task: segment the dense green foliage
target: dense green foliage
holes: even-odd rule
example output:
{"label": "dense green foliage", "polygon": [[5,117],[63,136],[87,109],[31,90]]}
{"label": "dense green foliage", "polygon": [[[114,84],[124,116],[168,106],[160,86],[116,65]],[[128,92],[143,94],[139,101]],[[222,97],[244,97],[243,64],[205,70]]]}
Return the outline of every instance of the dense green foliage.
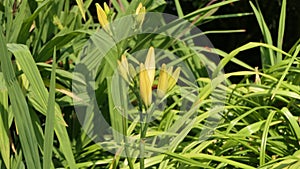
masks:
{"label": "dense green foliage", "polygon": [[[72,93],[73,75],[76,65],[91,37],[102,28],[97,20],[97,16],[88,10],[97,9],[92,0],[76,0],[76,3],[69,0],[47,0],[43,1],[31,0],[2,0],[0,4],[0,61],[1,65],[0,80],[0,168],[144,168],[253,168],[300,168],[300,129],[299,125],[300,107],[300,39],[286,51],[283,51],[287,0],[282,0],[281,10],[275,12],[280,13],[278,31],[276,35],[271,34],[258,5],[254,2],[248,2],[254,13],[244,13],[221,15],[214,15],[218,8],[234,3],[240,0],[228,0],[209,4],[205,1],[199,4],[199,9],[188,13],[183,12],[179,0],[174,0],[176,11],[179,17],[191,22],[201,28],[201,24],[221,18],[241,17],[251,15],[255,16],[263,37],[263,42],[248,42],[228,53],[218,49],[200,48],[205,52],[220,55],[221,61],[215,67],[210,78],[200,55],[194,53],[200,49],[192,45],[188,47],[179,42],[171,43],[163,43],[169,39],[154,35],[140,35],[121,41],[107,53],[95,73],[95,87],[96,101],[102,114],[111,126],[119,131],[136,138],[155,138],[167,131],[173,136],[165,150],[146,146],[139,149],[154,153],[152,157],[134,158],[121,157],[119,153],[114,154],[93,141],[82,128],[77,117],[73,100],[79,99],[76,94]],[[131,54],[143,49],[149,50],[150,46],[168,51],[179,56],[181,60],[175,60],[171,65],[179,62],[196,77],[194,85],[183,87],[177,86],[172,89],[167,102],[168,108],[155,115],[155,120],[144,126],[139,120],[128,122],[120,116],[118,106],[112,100],[113,94],[113,73],[122,54],[127,53],[131,61],[135,61]],[[110,10],[107,14],[109,23],[128,15],[134,14],[141,1],[147,12],[163,12],[167,3],[163,0],[133,0],[129,2],[125,0],[112,0]],[[236,58],[240,53],[254,48],[260,48],[261,65],[253,67]],[[189,111],[181,112],[179,108],[184,98],[177,96],[180,91],[196,90],[196,101],[193,105],[194,114]],[[206,123],[211,113],[219,114],[221,118],[209,137],[203,140],[199,139],[201,132],[207,129]],[[140,105],[140,111],[147,109],[135,92],[139,80],[136,80],[128,97],[133,105]],[[219,74],[228,63],[236,64],[245,70],[222,74],[222,82],[218,81]],[[85,61],[92,67],[99,58],[99,53],[90,53]],[[209,30],[203,34],[224,33],[236,33],[244,30]],[[224,105],[219,109],[210,109],[211,105],[220,103]],[[238,83],[231,82],[230,77],[238,77],[242,80]],[[128,148],[119,150],[131,154],[138,153]],[[118,25],[126,32],[132,26]],[[213,98],[218,96],[219,92],[223,94],[220,100]],[[154,84],[159,83],[156,77]],[[101,39],[93,41],[101,43]],[[167,60],[169,55],[164,55]],[[143,63],[145,58],[140,59]],[[277,37],[275,42],[273,36]]]}

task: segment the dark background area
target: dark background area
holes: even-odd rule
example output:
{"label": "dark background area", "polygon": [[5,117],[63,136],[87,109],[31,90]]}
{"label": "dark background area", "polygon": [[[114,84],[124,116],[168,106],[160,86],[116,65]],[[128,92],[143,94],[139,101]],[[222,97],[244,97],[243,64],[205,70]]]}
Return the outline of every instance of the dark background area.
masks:
{"label": "dark background area", "polygon": [[[245,32],[238,33],[208,34],[208,36],[215,48],[221,49],[226,52],[229,52],[249,42],[263,42],[262,34],[255,16],[253,15],[231,18],[218,19],[205,23],[201,24],[198,26],[202,31],[215,30],[231,30],[244,29]],[[300,0],[287,0],[286,24],[285,29],[283,49],[287,53],[290,49],[297,41],[300,37]],[[279,20],[282,0],[251,0],[255,6],[257,1],[265,20],[268,26],[272,36],[274,46],[277,46],[277,37]],[[240,0],[240,1],[221,7],[218,10],[214,15],[232,14],[239,13],[252,13],[253,11],[248,0]],[[180,0],[180,4],[185,15],[205,6],[208,4],[223,1],[221,0]],[[261,70],[261,61],[259,48],[255,48],[241,53],[236,57],[253,67],[258,66]],[[167,4],[163,13],[167,13],[177,15],[176,6],[175,8],[174,0],[166,0]],[[225,72],[231,72],[244,70],[244,68],[230,62],[225,68]],[[96,20],[96,11],[94,6],[92,5],[89,10],[94,14]],[[94,0],[94,3],[99,3],[101,4],[106,1],[109,5],[109,0],[99,0],[101,1]],[[240,79],[236,78],[231,80],[237,83]]]}
{"label": "dark background area", "polygon": [[[254,15],[240,17],[221,19],[217,19],[210,22],[199,25],[199,27],[202,31],[211,30],[222,30],[243,29],[247,30],[242,33],[218,34],[211,34],[207,35],[215,47],[227,52],[229,52],[249,42],[262,42],[263,38],[257,21]],[[287,53],[300,37],[300,0],[287,0],[287,10],[286,23],[283,48]],[[274,45],[277,46],[277,37],[279,20],[282,0],[257,0],[257,1],[272,35]],[[253,12],[248,0],[241,0],[241,1],[221,7],[214,15],[241,13]],[[244,61],[250,65],[261,67],[260,52],[258,47],[241,53],[237,56],[240,60]],[[200,0],[196,1],[190,0],[180,0],[184,13],[188,13],[198,9],[201,4],[207,4],[212,0]],[[173,0],[169,0],[165,12],[168,13],[177,14]],[[234,64],[229,64],[225,68],[225,72],[239,71],[244,69]],[[251,1],[256,4],[255,0]]]}

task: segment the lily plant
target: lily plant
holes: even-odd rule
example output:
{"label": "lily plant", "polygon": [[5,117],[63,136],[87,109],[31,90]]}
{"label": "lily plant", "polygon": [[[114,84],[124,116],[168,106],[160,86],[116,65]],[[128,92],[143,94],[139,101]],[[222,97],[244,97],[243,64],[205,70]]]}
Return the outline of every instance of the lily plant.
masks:
{"label": "lily plant", "polygon": [[[155,79],[156,70],[155,61],[155,51],[153,47],[150,47],[149,49],[144,63],[139,63],[139,72],[138,79],[134,78],[137,74],[136,70],[128,61],[125,54],[122,55],[120,60],[118,60],[118,70],[121,77],[129,84],[130,88],[136,96],[139,103],[140,119],[140,168],[144,168],[144,155],[145,139],[147,131],[148,124],[152,114],[155,108],[160,101],[164,99],[167,94],[176,84],[178,80],[181,70],[179,66],[173,73],[173,66],[167,68],[167,66],[164,62],[161,66],[159,74],[156,95],[157,100],[153,103],[153,87]],[[137,80],[138,82],[134,81]],[[131,166],[131,164],[128,165]]]}

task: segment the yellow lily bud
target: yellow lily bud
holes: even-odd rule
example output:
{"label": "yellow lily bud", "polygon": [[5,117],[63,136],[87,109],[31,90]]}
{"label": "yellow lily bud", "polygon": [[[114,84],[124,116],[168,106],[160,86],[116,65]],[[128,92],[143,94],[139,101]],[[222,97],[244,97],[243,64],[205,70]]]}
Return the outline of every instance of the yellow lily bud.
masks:
{"label": "yellow lily bud", "polygon": [[145,7],[141,4],[143,3],[139,3],[139,4],[136,10],[136,15],[137,15],[145,11]]}
{"label": "yellow lily bud", "polygon": [[168,81],[168,90],[170,90],[174,87],[178,80],[180,73],[181,70],[179,66],[174,72],[174,73],[169,76]]}
{"label": "yellow lily bud", "polygon": [[147,69],[145,67],[143,63],[141,63],[140,66],[140,71],[139,75],[140,83],[140,95],[144,103],[148,108],[152,102],[152,84],[149,78],[149,74]]}
{"label": "yellow lily bud", "polygon": [[168,67],[170,68],[166,69],[166,65],[164,63],[160,71],[157,92],[158,97],[160,98],[164,97],[166,93],[174,87],[178,80],[180,73],[180,68],[177,68],[174,72],[173,74],[172,70],[173,72],[173,67]]}
{"label": "yellow lily bud", "polygon": [[173,71],[173,66],[172,66],[168,68],[167,71],[169,75],[171,75]]}
{"label": "yellow lily bud", "polygon": [[110,9],[106,2],[104,2],[104,10],[107,16],[110,12]]}
{"label": "yellow lily bud", "polygon": [[125,55],[122,55],[121,60],[120,62],[118,59],[117,63],[118,61],[118,70],[120,74],[123,78],[124,80],[128,82],[130,81],[128,75],[129,71],[128,62]]}
{"label": "yellow lily bud", "polygon": [[147,56],[145,62],[145,68],[147,71],[149,79],[151,86],[152,86],[154,80],[155,74],[155,57],[154,48],[152,47],[150,47],[148,51]]}
{"label": "yellow lily bud", "polygon": [[136,19],[139,26],[142,25],[142,24],[144,21],[146,10],[146,8],[141,4],[143,3],[139,3],[138,7],[137,7],[135,15],[136,13],[137,17]]}
{"label": "yellow lily bud", "polygon": [[166,66],[167,65],[163,64],[159,74],[159,81],[158,79],[157,93],[159,98],[165,97],[164,96],[168,89],[168,75],[169,77],[167,70],[166,71]]}
{"label": "yellow lily bud", "polygon": [[97,3],[96,4],[97,14],[98,20],[100,24],[103,28],[104,29],[107,31],[109,31],[109,28],[106,26],[109,24],[106,13],[105,12],[101,6]]}

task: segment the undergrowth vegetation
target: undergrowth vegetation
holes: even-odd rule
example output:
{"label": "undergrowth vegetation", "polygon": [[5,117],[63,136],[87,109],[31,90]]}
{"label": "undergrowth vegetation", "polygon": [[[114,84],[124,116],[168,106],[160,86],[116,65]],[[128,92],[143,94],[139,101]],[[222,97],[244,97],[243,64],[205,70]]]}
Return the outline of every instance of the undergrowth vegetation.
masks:
{"label": "undergrowth vegetation", "polygon": [[[163,13],[166,2],[162,0],[153,1],[147,0],[112,0],[107,4],[102,3],[96,4],[91,0],[40,0],[2,0],[0,4],[0,61],[1,65],[0,80],[0,168],[152,168],[252,168],[300,168],[300,56],[300,39],[285,52],[282,48],[284,41],[287,0],[282,1],[280,14],[278,34],[272,36],[256,1],[248,2],[254,13],[236,13],[220,15],[214,15],[219,8],[236,2],[240,0],[217,1],[213,3],[203,1],[198,10],[188,13],[182,10],[179,0],[174,0],[178,18],[173,20],[169,26],[163,18],[148,20],[147,13]],[[209,45],[198,46],[192,39],[214,33],[237,33],[245,30],[213,30],[192,34],[192,29],[215,19],[224,19],[234,17],[241,17],[251,15],[256,18],[264,39],[260,42],[249,42],[228,53]],[[261,65],[253,67],[237,58],[240,53],[254,48],[260,49]],[[224,73],[223,69],[230,62],[245,68],[241,71]],[[109,126],[93,121],[93,115],[99,113]],[[155,32],[167,32],[167,34],[137,33],[142,30],[148,32],[153,22]],[[231,77],[239,77],[240,83],[231,83]],[[182,39],[171,38],[166,35],[180,34]],[[130,25],[122,19],[129,16],[134,16],[126,19],[136,24]],[[209,57],[220,57],[220,61],[212,61]],[[81,93],[81,89],[87,90],[89,97]],[[117,44],[109,48],[113,40]],[[114,130],[108,133],[111,126]],[[186,26],[190,22],[194,26]],[[108,48],[105,52],[102,48]]]}

